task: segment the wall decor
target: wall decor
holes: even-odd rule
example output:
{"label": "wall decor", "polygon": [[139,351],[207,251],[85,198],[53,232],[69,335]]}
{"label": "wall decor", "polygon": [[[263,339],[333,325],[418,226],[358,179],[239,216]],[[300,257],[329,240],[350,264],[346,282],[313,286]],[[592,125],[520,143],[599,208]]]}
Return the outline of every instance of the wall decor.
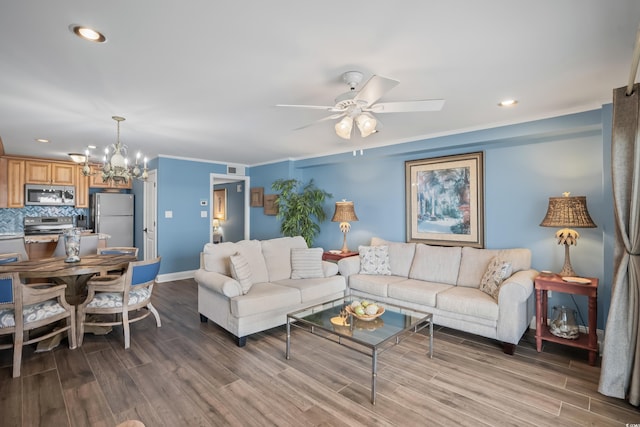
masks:
{"label": "wall decor", "polygon": [[250,206],[253,207],[263,207],[264,205],[264,187],[255,187],[250,189]]}
{"label": "wall decor", "polygon": [[483,151],[466,154],[409,161],[405,161],[406,221],[407,241],[446,246],[466,246],[484,248],[484,211],[483,188],[484,176]]}
{"label": "wall decor", "polygon": [[264,195],[264,214],[267,215],[277,215],[278,211],[278,207],[276,203],[276,200],[278,196],[277,194],[272,194],[274,195]]}
{"label": "wall decor", "polygon": [[225,187],[224,189],[213,190],[213,219],[216,219],[226,221],[227,217],[227,190]]}

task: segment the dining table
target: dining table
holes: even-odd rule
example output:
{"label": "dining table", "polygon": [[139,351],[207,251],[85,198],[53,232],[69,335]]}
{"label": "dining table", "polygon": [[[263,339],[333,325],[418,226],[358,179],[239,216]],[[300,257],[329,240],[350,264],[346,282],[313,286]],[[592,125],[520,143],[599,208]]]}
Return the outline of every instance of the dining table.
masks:
{"label": "dining table", "polygon": [[65,295],[67,302],[73,305],[78,305],[86,299],[87,293],[87,283],[89,279],[96,275],[106,274],[111,271],[126,269],[129,263],[138,259],[132,254],[91,254],[82,256],[78,262],[66,262],[66,257],[58,257],[33,260],[21,261],[0,265],[0,273],[17,272],[22,280],[33,282],[39,282],[41,278],[57,284],[67,284]]}

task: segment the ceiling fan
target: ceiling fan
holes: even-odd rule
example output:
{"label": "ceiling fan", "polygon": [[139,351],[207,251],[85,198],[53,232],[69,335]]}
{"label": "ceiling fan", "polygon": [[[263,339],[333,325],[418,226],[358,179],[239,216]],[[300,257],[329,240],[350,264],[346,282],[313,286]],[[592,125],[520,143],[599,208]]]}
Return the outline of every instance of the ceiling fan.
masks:
{"label": "ceiling fan", "polygon": [[335,106],[277,104],[281,107],[288,107],[327,110],[333,114],[296,129],[302,129],[327,120],[342,119],[335,124],[335,131],[338,136],[345,139],[350,139],[354,121],[360,132],[362,137],[366,137],[377,131],[376,127],[379,123],[372,113],[392,113],[415,112],[438,111],[442,109],[445,101],[441,99],[397,102],[382,102],[376,103],[386,92],[398,85],[398,81],[374,75],[365,83],[360,90],[355,90],[364,77],[360,71],[348,71],[343,74],[342,79],[350,87],[349,91],[338,96],[335,100]]}

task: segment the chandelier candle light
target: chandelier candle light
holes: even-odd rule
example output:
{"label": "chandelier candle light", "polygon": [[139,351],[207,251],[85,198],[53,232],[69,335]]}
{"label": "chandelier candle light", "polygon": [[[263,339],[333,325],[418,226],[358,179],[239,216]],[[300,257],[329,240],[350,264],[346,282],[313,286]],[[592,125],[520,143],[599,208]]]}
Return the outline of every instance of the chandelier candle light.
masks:
{"label": "chandelier candle light", "polygon": [[[109,147],[105,148],[105,154],[103,158],[102,171],[102,178],[105,183],[112,181],[116,183],[122,182],[126,183],[132,178],[144,180],[148,179],[147,158],[144,156],[142,170],[140,166],[140,159],[142,156],[140,152],[137,153],[134,165],[130,165],[127,155],[128,147],[120,142],[120,122],[124,121],[125,117],[115,116],[111,118],[117,122],[117,142]],[[85,163],[82,169],[83,176],[88,176],[92,175],[89,163],[89,150],[85,150]]]}
{"label": "chandelier candle light", "polygon": [[565,260],[560,276],[577,276],[571,265],[569,251],[569,245],[577,245],[577,240],[579,237],[579,233],[571,228],[595,228],[597,227],[591,218],[587,209],[586,200],[586,196],[576,196],[570,197],[570,192],[565,192],[562,197],[549,197],[548,211],[540,226],[551,227],[561,227],[563,228],[555,233],[559,244],[565,244]]}
{"label": "chandelier candle light", "polygon": [[354,208],[354,203],[350,201],[343,200],[335,203],[335,211],[331,222],[340,222],[340,229],[343,234],[343,245],[341,251],[342,254],[350,252],[347,245],[346,236],[350,229],[350,222],[354,221],[358,221]]}

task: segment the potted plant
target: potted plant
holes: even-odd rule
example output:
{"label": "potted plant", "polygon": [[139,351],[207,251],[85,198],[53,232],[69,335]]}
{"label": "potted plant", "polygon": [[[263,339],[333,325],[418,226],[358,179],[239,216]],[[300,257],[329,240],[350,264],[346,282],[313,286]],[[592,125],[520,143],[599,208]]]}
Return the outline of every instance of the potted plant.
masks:
{"label": "potted plant", "polygon": [[316,187],[312,178],[306,185],[295,179],[278,179],[271,185],[274,191],[279,192],[276,202],[278,209],[277,218],[281,220],[281,233],[285,236],[291,237],[300,235],[304,238],[310,248],[314,239],[320,231],[320,225],[326,218],[326,214],[323,205],[326,198],[331,198],[332,195]]}

